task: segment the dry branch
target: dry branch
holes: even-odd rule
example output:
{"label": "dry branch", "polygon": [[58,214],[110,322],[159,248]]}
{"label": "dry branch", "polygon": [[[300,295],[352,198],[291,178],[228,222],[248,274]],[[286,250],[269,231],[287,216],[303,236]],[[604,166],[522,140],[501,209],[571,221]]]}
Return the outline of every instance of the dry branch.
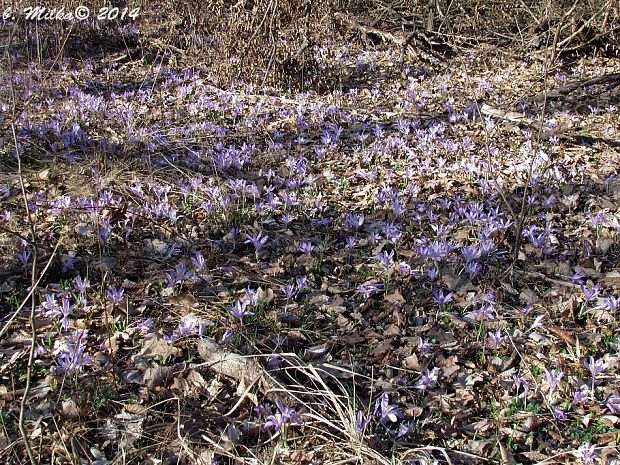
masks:
{"label": "dry branch", "polygon": [[583,79],[564,86],[557,89],[552,92],[539,94],[532,99],[532,101],[541,101],[545,99],[560,99],[577,90],[595,85],[606,84],[613,84],[613,87],[620,85],[620,73],[616,73],[612,74],[608,74],[592,78]]}

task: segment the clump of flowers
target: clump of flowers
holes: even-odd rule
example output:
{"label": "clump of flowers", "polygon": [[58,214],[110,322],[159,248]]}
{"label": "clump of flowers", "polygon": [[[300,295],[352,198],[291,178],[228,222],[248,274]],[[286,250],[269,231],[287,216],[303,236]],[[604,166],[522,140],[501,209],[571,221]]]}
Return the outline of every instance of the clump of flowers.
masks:
{"label": "clump of flowers", "polygon": [[[379,398],[375,402],[373,411],[369,414],[362,411],[358,411],[354,420],[354,424],[355,430],[359,435],[363,435],[371,423],[375,422],[386,427],[397,422],[405,417],[404,413],[400,411],[397,404],[390,404],[389,393],[383,392]],[[392,432],[397,436],[401,437],[409,433],[407,427],[405,432],[400,426],[397,433]]]}
{"label": "clump of flowers", "polygon": [[237,300],[234,306],[229,306],[227,309],[230,314],[234,317],[239,319],[241,323],[246,316],[251,316],[255,314],[247,309],[249,302],[245,299],[241,300]]}
{"label": "clump of flowers", "polygon": [[607,363],[605,363],[603,359],[599,359],[595,360],[591,355],[588,360],[584,361],[584,365],[590,372],[592,378],[592,382],[591,387],[592,393],[594,393],[596,377],[601,373],[607,369]]}
{"label": "clump of flowers", "polygon": [[255,410],[259,416],[265,417],[264,429],[267,430],[281,431],[287,423],[300,425],[302,421],[296,410],[290,407],[286,406],[278,400],[276,400],[277,411],[274,413],[270,405],[260,406],[256,407]]}
{"label": "clump of flowers", "polygon": [[71,374],[81,370],[92,362],[92,358],[86,354],[86,346],[84,342],[85,331],[76,331],[69,339],[67,343],[58,350],[57,357],[57,372],[63,374]]}

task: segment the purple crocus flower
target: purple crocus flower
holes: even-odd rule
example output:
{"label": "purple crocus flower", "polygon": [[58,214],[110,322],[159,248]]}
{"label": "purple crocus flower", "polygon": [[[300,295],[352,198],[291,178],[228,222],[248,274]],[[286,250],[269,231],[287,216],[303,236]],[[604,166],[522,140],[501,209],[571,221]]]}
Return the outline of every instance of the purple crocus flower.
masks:
{"label": "purple crocus flower", "polygon": [[403,418],[404,414],[398,410],[398,406],[395,404],[389,404],[389,398],[388,394],[384,392],[379,400],[378,399],[375,405],[375,415],[379,418],[381,423],[387,423],[387,421],[394,422],[398,421],[399,418]]}
{"label": "purple crocus flower", "polygon": [[279,355],[275,354],[276,355],[270,355],[267,360],[267,366],[271,369],[273,370],[280,369],[285,360],[284,358]]}
{"label": "purple crocus flower", "polygon": [[242,322],[244,317],[253,315],[254,313],[247,310],[248,301],[244,300],[237,300],[235,306],[228,307],[228,311],[233,317],[237,318]]}
{"label": "purple crocus flower", "polygon": [[439,275],[439,271],[437,267],[433,266],[428,269],[427,274],[430,280],[434,282],[435,281],[438,279]]}
{"label": "purple crocus flower", "polygon": [[59,373],[70,374],[76,371],[80,371],[87,365],[91,363],[92,359],[87,355],[85,355],[86,346],[82,343],[82,336],[79,336],[76,342],[67,344],[65,348],[58,353],[57,357],[58,369]]}
{"label": "purple crocus flower", "polygon": [[473,278],[477,276],[482,272],[483,268],[480,264],[474,261],[471,261],[466,264],[465,269],[470,277],[471,278]]}
{"label": "purple crocus flower", "polygon": [[55,316],[59,314],[57,309],[58,305],[55,294],[45,294],[45,302],[41,303],[41,308],[44,309],[47,316]]}
{"label": "purple crocus flower", "polygon": [[181,337],[185,337],[195,335],[202,337],[203,332],[205,324],[200,319],[193,315],[186,315],[182,320],[179,325],[177,330],[173,336],[175,340]]}
{"label": "purple crocus flower", "polygon": [[106,289],[106,294],[115,304],[119,302],[123,299],[124,293],[125,290],[122,287],[118,289],[115,287],[113,287],[107,290]]}
{"label": "purple crocus flower", "polygon": [[24,249],[16,254],[16,256],[18,260],[24,267],[27,266],[32,254],[30,251]]}
{"label": "purple crocus flower", "polygon": [[63,316],[62,320],[61,320],[63,332],[67,330],[73,321],[70,317],[71,314],[76,307],[76,305],[71,303],[69,299],[64,296],[61,300],[61,312]]}
{"label": "purple crocus flower", "polygon": [[285,424],[286,420],[280,412],[276,412],[275,414],[268,415],[265,422],[264,427],[265,430],[273,429],[276,431],[280,431]]}
{"label": "purple crocus flower", "polygon": [[462,247],[461,249],[461,253],[466,261],[468,263],[476,260],[480,258],[482,255],[480,248],[476,246],[472,246],[470,247]]}
{"label": "purple crocus flower", "polygon": [[360,284],[356,290],[355,293],[363,295],[365,299],[371,298],[370,296],[378,293],[383,290],[383,284],[379,283],[368,283],[364,284]]}
{"label": "purple crocus flower", "polygon": [[521,387],[523,382],[523,378],[522,378],[516,374],[512,376],[514,384],[516,388],[517,397],[519,395],[519,391]]}
{"label": "purple crocus flower", "polygon": [[253,307],[257,307],[259,303],[259,296],[260,298],[258,291],[253,289],[249,287],[247,287],[245,291],[245,295],[244,300],[247,301],[248,305],[252,306]]}
{"label": "purple crocus flower", "polygon": [[560,421],[568,419],[568,417],[565,411],[560,408],[556,407],[552,407],[552,409],[554,416],[555,419]]}
{"label": "purple crocus flower", "polygon": [[576,391],[573,397],[573,404],[584,405],[588,403],[589,399],[587,395],[588,390],[585,386],[580,390]]}
{"label": "purple crocus flower", "polygon": [[494,306],[493,303],[485,303],[475,310],[476,314],[480,316],[481,318],[490,320],[494,320],[496,311]]}
{"label": "purple crocus flower", "polygon": [[136,323],[135,328],[135,329],[139,334],[144,335],[145,335],[152,329],[153,325],[153,321],[150,317],[149,319]]}
{"label": "purple crocus flower", "polygon": [[596,377],[599,374],[606,370],[608,364],[604,362],[603,359],[594,360],[594,359],[591,355],[588,360],[589,361],[584,361],[584,365],[591,373],[592,377]]}
{"label": "purple crocus flower", "polygon": [[607,369],[607,363],[605,363],[603,359],[599,359],[595,360],[591,355],[588,360],[584,362],[584,366],[590,371],[592,378],[592,393],[594,393],[595,380],[598,375]]}
{"label": "purple crocus flower", "polygon": [[420,390],[424,392],[428,389],[432,389],[436,385],[438,378],[439,373],[436,367],[431,370],[426,370],[421,373],[421,378],[415,383],[413,387]]}
{"label": "purple crocus flower", "polygon": [[399,263],[397,268],[399,273],[401,277],[406,277],[411,275],[411,267],[408,263],[404,262],[400,262],[402,263]]}
{"label": "purple crocus flower", "polygon": [[388,253],[387,251],[384,251],[380,253],[374,257],[377,262],[381,263],[384,268],[384,269],[388,269],[389,267],[393,265],[394,261],[393,262],[394,252],[393,250]]}
{"label": "purple crocus flower", "polygon": [[363,434],[363,433],[367,427],[370,422],[372,418],[371,416],[367,416],[363,411],[358,411],[356,415],[355,422],[355,428],[357,433],[359,434]]}
{"label": "purple crocus flower", "polygon": [[363,215],[358,215],[349,213],[345,218],[344,224],[347,229],[351,229],[356,230],[360,229],[361,227],[364,223],[365,219]]}
{"label": "purple crocus flower", "polygon": [[369,242],[373,245],[377,244],[381,239],[381,235],[376,231],[371,231],[368,236],[369,240]]}
{"label": "purple crocus flower", "polygon": [[433,294],[433,299],[436,304],[440,307],[442,307],[446,304],[452,301],[453,301],[453,295],[450,291],[447,295],[444,295],[444,292],[441,290],[434,290],[432,294]]}
{"label": "purple crocus flower", "polygon": [[564,374],[561,370],[552,369],[551,371],[544,369],[546,381],[549,387],[549,391],[548,395],[550,399],[555,391]]}
{"label": "purple crocus flower", "polygon": [[401,226],[399,224],[388,222],[383,227],[383,232],[386,238],[386,239],[390,240],[393,244],[397,244],[401,239],[403,234],[401,230]]}
{"label": "purple crocus flower", "polygon": [[267,242],[269,238],[267,235],[263,235],[260,231],[253,235],[245,234],[246,238],[245,244],[252,244],[255,250],[256,259],[259,255],[264,246]]}
{"label": "purple crocus flower", "polygon": [[489,334],[489,338],[490,346],[493,347],[497,348],[497,347],[501,346],[506,338],[506,336],[502,336],[502,332],[501,328],[499,328],[494,332],[490,332]]}
{"label": "purple crocus flower", "polygon": [[578,271],[571,277],[571,281],[575,284],[579,284],[580,286],[583,282],[583,278],[586,276],[583,273]]}
{"label": "purple crocus flower", "polygon": [[295,285],[291,284],[290,284],[283,287],[282,290],[288,302],[294,298],[297,294],[297,290]]}
{"label": "purple crocus flower", "polygon": [[264,405],[266,406],[259,405],[254,408],[254,410],[259,416],[266,417],[270,415],[273,415],[272,407],[268,404]]}
{"label": "purple crocus flower", "polygon": [[433,343],[424,340],[420,337],[418,337],[417,342],[417,350],[422,354],[428,354],[432,351],[433,347]]}
{"label": "purple crocus flower", "polygon": [[78,274],[78,276],[74,278],[75,288],[77,290],[81,293],[79,294],[85,294],[90,287],[90,283],[87,277],[83,279]]}
{"label": "purple crocus flower", "polygon": [[195,271],[200,271],[205,267],[206,263],[206,261],[204,257],[201,252],[196,252],[195,256],[191,259],[193,266],[194,264]]}
{"label": "purple crocus flower", "polygon": [[286,421],[290,421],[296,423],[301,423],[301,419],[297,413],[295,409],[288,407],[283,404],[278,400],[276,400],[276,405],[282,414]]}
{"label": "purple crocus flower", "polygon": [[228,342],[232,337],[234,334],[234,333],[233,329],[229,328],[223,333],[223,334],[220,341],[222,343]]}
{"label": "purple crocus flower", "polygon": [[580,287],[583,293],[587,303],[597,298],[599,294],[600,290],[600,285],[596,285],[591,289],[584,285],[581,285]]}
{"label": "purple crocus flower", "polygon": [[615,394],[610,396],[607,400],[606,405],[610,412],[615,415],[620,413],[620,395]]}
{"label": "purple crocus flower", "polygon": [[106,217],[105,218],[101,218],[99,222],[100,224],[98,232],[98,238],[102,243],[106,243],[111,236],[112,234],[111,232],[110,219]]}
{"label": "purple crocus flower", "polygon": [[178,282],[177,275],[173,272],[169,273],[166,273],[165,276],[166,287],[171,288],[175,286]]}
{"label": "purple crocus flower", "polygon": [[300,245],[299,250],[301,253],[306,254],[310,254],[316,248],[309,242],[302,242]]}
{"label": "purple crocus flower", "polygon": [[[527,379],[523,378],[518,375],[513,375],[513,380],[516,388],[516,392],[517,398],[523,398],[525,403],[527,403],[527,398],[531,382]],[[523,387],[523,393],[519,394],[521,387]]]}
{"label": "purple crocus flower", "polygon": [[184,263],[180,263],[175,266],[175,274],[177,282],[181,282],[183,281],[190,280],[193,276],[193,272],[187,269],[187,267]]}
{"label": "purple crocus flower", "polygon": [[404,208],[403,201],[400,197],[395,197],[397,198],[392,199],[391,204],[392,209],[395,215],[395,216],[399,217],[405,214],[407,210],[405,206]]}
{"label": "purple crocus flower", "polygon": [[581,455],[584,465],[592,465],[598,460],[598,456],[595,451],[597,446],[588,444],[590,443],[585,443],[579,447],[578,451]]}
{"label": "purple crocus flower", "polygon": [[605,307],[614,315],[615,315],[620,305],[620,297],[617,297],[609,296],[604,299]]}
{"label": "purple crocus flower", "polygon": [[279,411],[274,414],[268,414],[266,417],[266,421],[264,426],[265,430],[273,429],[277,431],[281,430],[286,423],[290,422],[294,424],[298,424],[302,423],[301,419],[295,410],[282,404],[279,400],[275,400]]}
{"label": "purple crocus flower", "polygon": [[281,220],[283,224],[287,226],[293,221],[293,217],[288,213],[286,213],[282,215]]}
{"label": "purple crocus flower", "polygon": [[301,291],[305,290],[310,289],[310,287],[307,281],[307,275],[303,275],[296,278],[296,283],[298,292]]}

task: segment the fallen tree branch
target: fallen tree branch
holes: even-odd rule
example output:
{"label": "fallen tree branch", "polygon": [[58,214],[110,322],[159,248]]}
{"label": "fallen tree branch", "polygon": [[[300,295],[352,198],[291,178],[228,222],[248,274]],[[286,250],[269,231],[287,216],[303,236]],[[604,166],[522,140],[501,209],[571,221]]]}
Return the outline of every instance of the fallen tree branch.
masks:
{"label": "fallen tree branch", "polygon": [[600,76],[577,81],[559,88],[551,92],[540,94],[532,98],[532,101],[540,101],[545,99],[559,99],[577,90],[594,85],[613,83],[617,85],[620,84],[620,73],[616,73],[612,74],[607,74]]}
{"label": "fallen tree branch", "polygon": [[564,135],[574,129],[569,126],[565,127],[551,128],[547,128],[540,122],[527,117],[520,113],[507,111],[491,107],[485,104],[478,108],[481,114],[521,126],[540,132],[540,139],[549,139],[550,137]]}

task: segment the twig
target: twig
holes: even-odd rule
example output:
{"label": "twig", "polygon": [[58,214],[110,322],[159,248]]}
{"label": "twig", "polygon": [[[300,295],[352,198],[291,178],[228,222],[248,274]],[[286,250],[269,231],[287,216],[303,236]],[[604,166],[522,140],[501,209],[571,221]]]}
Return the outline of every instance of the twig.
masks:
{"label": "twig", "polygon": [[[272,48],[270,57],[266,68],[265,69],[265,73],[260,87],[264,87],[266,81],[267,81],[276,51],[276,44],[273,25],[274,20],[278,6],[277,0],[275,2],[272,13],[270,19],[269,29],[269,33],[271,37],[271,42]],[[269,6],[271,6],[274,0],[270,0]]]}
{"label": "twig", "polygon": [[23,235],[15,231],[9,229],[1,225],[0,226],[0,231],[7,233],[12,236],[14,236],[19,238],[26,242],[29,242],[26,236]]}
{"label": "twig", "polygon": [[614,28],[601,32],[593,36],[586,41],[574,46],[563,48],[562,52],[568,52],[577,50],[582,48],[591,43],[596,41],[601,38],[607,36],[613,32],[620,30],[620,26],[615,26]]}
{"label": "twig", "polygon": [[602,7],[586,21],[581,25],[581,27],[568,37],[557,44],[558,48],[562,47],[568,43],[578,35],[597,18],[600,13],[609,8],[610,4],[609,2]]}
{"label": "twig", "polygon": [[[30,463],[37,464],[40,462],[35,458],[25,425],[25,415],[26,405],[30,389],[32,377],[32,370],[36,345],[35,304],[34,297],[31,292],[30,296],[31,306],[30,317],[31,341],[29,355],[26,370],[26,383],[20,405],[18,424],[19,428]],[[20,152],[15,126],[16,104],[16,97],[12,78],[11,80],[12,116],[11,128],[17,163],[17,172],[31,237],[32,237],[31,243],[33,248],[31,272],[31,290],[35,288],[37,267],[38,250],[35,227],[28,203],[23,177]],[[13,76],[13,70],[9,59],[10,76]]]}
{"label": "twig", "polygon": [[564,28],[565,22],[569,16],[573,13],[580,1],[576,0],[572,7],[563,15],[557,27],[556,32],[554,36],[550,61],[554,62],[557,55],[557,50],[559,37],[562,30]]}
{"label": "twig", "polygon": [[[524,225],[526,213],[526,206],[528,190],[528,186],[530,185],[533,173],[535,154],[535,147],[533,147],[534,157],[531,161],[527,177],[524,184],[524,191],[523,191],[518,222],[515,226],[516,232],[515,246],[513,260],[513,264],[517,261],[522,241],[522,233]],[[543,105],[541,113],[541,122],[544,121],[547,105],[547,81],[544,77],[547,75],[550,62],[548,58],[545,62],[543,76],[544,85],[545,87]],[[540,141],[543,130],[543,124],[541,123],[538,129],[538,133],[536,141]]]}
{"label": "twig", "polygon": [[530,15],[537,25],[540,25],[541,22],[537,14],[534,13],[524,1],[525,0],[519,0],[519,2],[526,12]]}
{"label": "twig", "polygon": [[57,243],[53,251],[53,252],[37,280],[31,287],[28,293],[20,305],[13,313],[8,319],[0,332],[0,338],[5,334],[12,323],[17,317],[25,305],[36,290],[39,284],[45,275],[51,264],[56,254],[58,248],[62,241],[62,237]]}
{"label": "twig", "polygon": [[[270,8],[271,10],[271,5],[273,4],[273,0],[270,0],[265,11],[265,13],[262,18],[259,24],[258,24],[250,38],[248,39],[248,43],[251,43],[256,36],[259,32],[266,19],[266,18],[269,13]],[[275,8],[274,10],[274,15],[275,13]]]}
{"label": "twig", "polygon": [[[70,36],[73,29],[73,22],[68,30],[66,35],[58,53],[55,57],[46,74],[40,82],[39,89],[45,84],[50,77],[53,70],[56,65],[60,60],[62,51],[64,48]],[[15,123],[22,115],[34,100],[37,94],[36,92],[32,92],[32,94],[25,102],[23,106],[18,113],[13,112],[11,123]],[[13,35],[11,30],[9,34],[9,38],[6,50],[6,56],[10,67],[12,62],[9,54],[10,47],[11,49]],[[11,75],[12,73],[12,66],[11,69]]]}
{"label": "twig", "polygon": [[[517,217],[512,207],[505,194],[503,188],[499,184],[496,177],[493,177],[494,184],[499,193],[502,198],[502,200],[508,209],[512,218],[516,221]],[[485,146],[489,168],[491,168],[491,158],[489,139],[489,135],[485,125],[483,125],[484,129],[485,141]],[[477,106],[478,112],[481,117],[481,109]]]}

